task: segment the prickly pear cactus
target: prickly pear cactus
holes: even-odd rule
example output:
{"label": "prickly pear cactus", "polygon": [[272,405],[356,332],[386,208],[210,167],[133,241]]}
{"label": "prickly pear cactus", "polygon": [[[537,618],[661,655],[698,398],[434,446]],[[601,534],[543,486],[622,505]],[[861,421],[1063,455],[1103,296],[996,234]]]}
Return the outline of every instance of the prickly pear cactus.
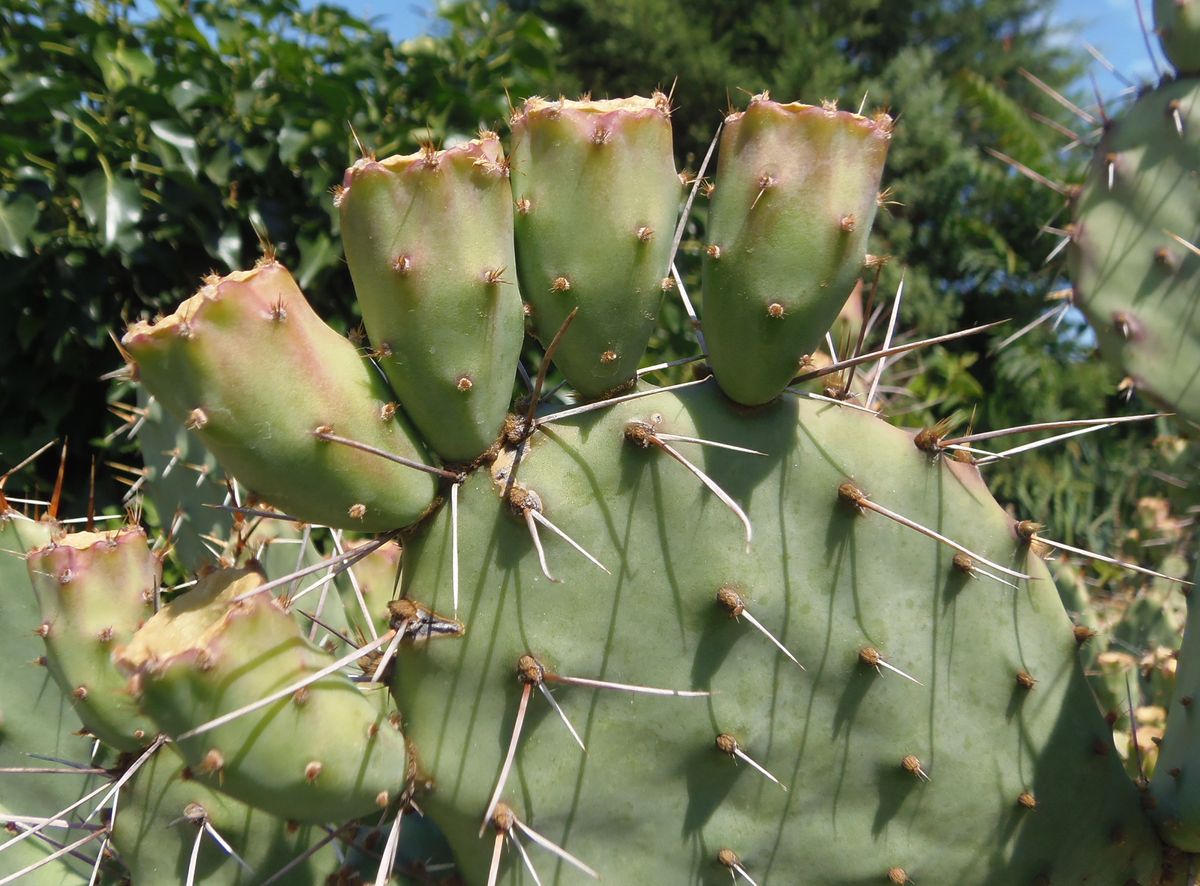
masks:
{"label": "prickly pear cactus", "polygon": [[1091,321],[1102,350],[1126,372],[1140,389],[1193,422],[1200,422],[1200,380],[1190,368],[1200,365],[1200,316],[1195,309],[1200,295],[1200,226],[1196,209],[1200,200],[1200,82],[1193,78],[1167,82],[1145,93],[1108,124],[1090,164],[1087,179],[1073,202],[1074,224],[1068,256],[1076,301]]}
{"label": "prickly pear cactus", "polygon": [[[663,97],[529,104],[515,118],[510,163],[494,134],[446,151],[355,163],[338,197],[348,256],[372,343],[362,352],[322,324],[279,262],[212,280],[166,320],[134,324],[123,340],[132,375],[229,471],[229,538],[203,537],[214,558],[94,664],[137,711],[124,719],[109,706],[92,731],[116,744],[152,724],[111,771],[130,794],[125,817],[95,829],[137,879],[306,882],[351,866],[383,883],[400,866],[424,883],[444,873],[447,844],[465,883],[570,883],[589,875],[620,883],[1034,883],[1173,884],[1181,874],[1145,812],[1160,796],[1128,778],[1077,661],[1089,631],[1071,623],[1045,566],[1038,532],[994,503],[976,468],[933,429],[912,435],[845,399],[812,400],[794,384],[861,275],[892,121],[757,98],[728,121],[715,182],[701,295],[712,376],[662,389],[636,375],[665,288],[679,194]],[[508,413],[519,336],[518,280],[539,339],[551,345],[579,405]],[[42,569],[42,598],[65,594],[60,566]],[[327,559],[308,554],[313,536],[329,530]],[[86,640],[109,601],[87,603]],[[323,585],[340,609],[302,603]],[[93,549],[84,537],[46,553]]]}

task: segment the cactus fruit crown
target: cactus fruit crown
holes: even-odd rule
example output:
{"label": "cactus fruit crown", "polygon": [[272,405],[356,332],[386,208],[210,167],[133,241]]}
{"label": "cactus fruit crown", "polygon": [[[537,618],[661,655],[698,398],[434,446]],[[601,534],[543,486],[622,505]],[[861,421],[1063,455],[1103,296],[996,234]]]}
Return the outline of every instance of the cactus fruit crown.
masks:
{"label": "cactus fruit crown", "polygon": [[[131,325],[121,344],[151,402],[142,411],[169,454],[147,451],[148,495],[161,495],[178,463],[218,465],[232,476],[222,535],[198,533],[221,559],[200,567],[197,544],[180,547],[198,582],[159,605],[160,550],[137,528],[65,536],[4,506],[0,535],[28,561],[45,664],[87,729],[109,748],[122,792],[116,818],[98,830],[136,881],[309,882],[326,874],[434,881],[450,862],[464,882],[645,882],[962,883],[1177,883],[1174,844],[1192,851],[1200,813],[1190,781],[1129,781],[1077,662],[1079,638],[1042,560],[1055,543],[996,505],[964,445],[944,424],[913,434],[882,421],[872,395],[857,404],[848,379],[827,398],[807,384],[852,364],[815,370],[811,357],[863,272],[892,120],[757,97],[724,122],[703,251],[699,343],[712,376],[655,388],[639,372],[665,293],[677,290],[692,311],[673,255],[704,170],[685,194],[672,157],[669,99],[659,94],[615,100],[528,100],[513,116],[509,154],[494,133],[445,149],[353,164],[335,201],[370,346],[363,351],[321,322],[279,262],[212,280],[167,319]],[[1194,139],[1160,151],[1169,174],[1148,193],[1081,194],[1081,250],[1113,239],[1092,216],[1180,200],[1176,168],[1194,170]],[[510,414],[525,326],[546,346],[542,375]],[[199,495],[179,507],[171,535],[213,518]],[[578,398],[555,406],[541,389],[551,361]],[[1164,744],[1184,771],[1197,745],[1182,728]],[[319,527],[331,530],[331,555],[310,554]],[[1105,298],[1084,255],[1080,287]],[[1188,116],[1193,86],[1165,86]],[[340,846],[336,872],[317,850],[335,838]],[[354,546],[343,532],[383,533]]]}

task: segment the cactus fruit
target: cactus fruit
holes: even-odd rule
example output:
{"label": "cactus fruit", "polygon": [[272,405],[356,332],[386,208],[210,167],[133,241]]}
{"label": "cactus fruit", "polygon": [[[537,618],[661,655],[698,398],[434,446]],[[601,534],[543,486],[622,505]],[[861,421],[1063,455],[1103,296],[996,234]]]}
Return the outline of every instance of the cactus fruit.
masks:
{"label": "cactus fruit", "polygon": [[[265,582],[260,574],[245,569],[216,571],[154,615],[129,643],[115,652],[117,663],[132,676],[131,687],[146,714],[173,739],[195,774],[205,776],[235,798],[289,819],[321,823],[351,819],[387,806],[401,785],[406,766],[405,748],[395,722],[339,672],[331,656],[311,646],[277,600],[265,594],[249,595]],[[268,697],[272,702],[226,723],[221,719]],[[310,685],[288,689],[320,671],[331,671]]]}
{"label": "cactus fruit", "polygon": [[508,167],[497,135],[486,131],[480,138],[440,152],[427,147],[410,156],[360,160],[347,170],[338,199],[346,253],[367,332],[380,362],[408,415],[435,452],[450,462],[469,462],[484,451],[497,439],[509,404],[523,337],[522,303],[515,283],[512,199]]}
{"label": "cactus fruit", "polygon": [[254,269],[211,280],[171,316],[156,323],[136,323],[122,340],[146,388],[212,451],[222,465],[246,486],[297,519],[365,531],[382,531],[415,522],[433,499],[433,481],[427,474],[336,442],[333,435],[387,451],[412,462],[427,463],[423,448],[372,366],[348,342],[319,320],[284,267],[270,260]]}
{"label": "cactus fruit", "polygon": [[39,604],[40,621],[36,631],[44,643],[47,668],[65,695],[71,699],[84,726],[99,739],[118,751],[136,752],[150,743],[157,731],[140,715],[136,704],[128,692],[125,679],[111,662],[113,649],[129,642],[152,612],[159,585],[160,563],[148,549],[145,532],[138,526],[105,533],[85,532],[69,534],[29,553],[26,558],[30,579]]}
{"label": "cactus fruit", "polygon": [[1074,225],[1068,255],[1077,303],[1092,323],[1102,351],[1150,395],[1194,422],[1200,422],[1200,380],[1193,368],[1200,364],[1200,316],[1195,309],[1200,278],[1200,257],[1194,245],[1200,238],[1195,206],[1200,205],[1200,81],[1187,79],[1164,83],[1141,96],[1118,117],[1110,121],[1091,162],[1086,181],[1073,202]]}
{"label": "cactus fruit", "polygon": [[671,286],[670,261],[681,186],[674,165],[669,99],[658,91],[650,97],[581,101],[528,99],[512,119],[517,271],[538,338],[548,346],[573,310],[579,309],[553,357],[556,365],[582,398],[593,398],[631,383],[655,326],[664,291]]}
{"label": "cactus fruit", "polygon": [[760,405],[776,398],[798,372],[802,357],[812,352],[838,315],[861,273],[868,235],[874,220],[881,177],[893,125],[886,113],[869,118],[824,105],[781,104],[764,95],[755,96],[746,110],[728,115],[723,131],[703,265],[703,314],[710,364],[725,394],[744,405]]}

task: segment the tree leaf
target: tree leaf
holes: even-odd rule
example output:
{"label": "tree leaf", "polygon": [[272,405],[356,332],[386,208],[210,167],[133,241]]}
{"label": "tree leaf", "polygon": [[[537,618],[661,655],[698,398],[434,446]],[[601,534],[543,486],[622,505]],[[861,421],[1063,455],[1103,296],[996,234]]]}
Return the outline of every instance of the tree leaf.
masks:
{"label": "tree leaf", "polygon": [[195,137],[191,135],[179,120],[158,120],[150,122],[150,128],[154,135],[174,149],[190,173],[194,176],[199,172],[199,159]]}
{"label": "tree leaf", "polygon": [[340,257],[340,250],[331,238],[323,233],[319,233],[311,238],[301,235],[296,239],[300,248],[301,260],[296,272],[297,282],[301,289],[306,289],[315,278],[324,270],[336,264]]}
{"label": "tree leaf", "polygon": [[78,183],[84,213],[89,223],[98,233],[104,246],[111,247],[125,234],[134,228],[140,219],[142,212],[141,194],[135,181],[128,178],[98,170],[91,173]]}
{"label": "tree leaf", "polygon": [[29,236],[35,226],[39,213],[36,201],[28,195],[21,195],[0,205],[0,251],[23,257],[28,254],[27,246],[29,242]]}

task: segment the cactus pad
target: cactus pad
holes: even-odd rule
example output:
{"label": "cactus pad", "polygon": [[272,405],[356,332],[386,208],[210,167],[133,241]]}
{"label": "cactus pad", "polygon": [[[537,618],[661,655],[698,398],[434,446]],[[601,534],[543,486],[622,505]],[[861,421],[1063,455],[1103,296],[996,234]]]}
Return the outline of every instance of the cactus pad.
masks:
{"label": "cactus pad", "polygon": [[156,323],[134,323],[123,340],[145,385],[168,410],[198,436],[220,463],[247,487],[299,520],[376,532],[414,522],[432,501],[434,488],[430,475],[318,437],[323,430],[420,462],[427,461],[421,446],[373,367],[356,349],[317,317],[284,267],[271,261],[254,269],[211,281],[170,316]]}
{"label": "cactus pad", "polygon": [[703,260],[703,321],[712,369],[725,393],[740,404],[758,405],[776,398],[797,372],[801,358],[815,349],[850,295],[865,259],[867,238],[875,216],[880,180],[890,140],[892,121],[885,113],[871,119],[828,106],[777,103],[762,94],[750,102],[749,107],[726,118],[709,218],[708,243]]}

